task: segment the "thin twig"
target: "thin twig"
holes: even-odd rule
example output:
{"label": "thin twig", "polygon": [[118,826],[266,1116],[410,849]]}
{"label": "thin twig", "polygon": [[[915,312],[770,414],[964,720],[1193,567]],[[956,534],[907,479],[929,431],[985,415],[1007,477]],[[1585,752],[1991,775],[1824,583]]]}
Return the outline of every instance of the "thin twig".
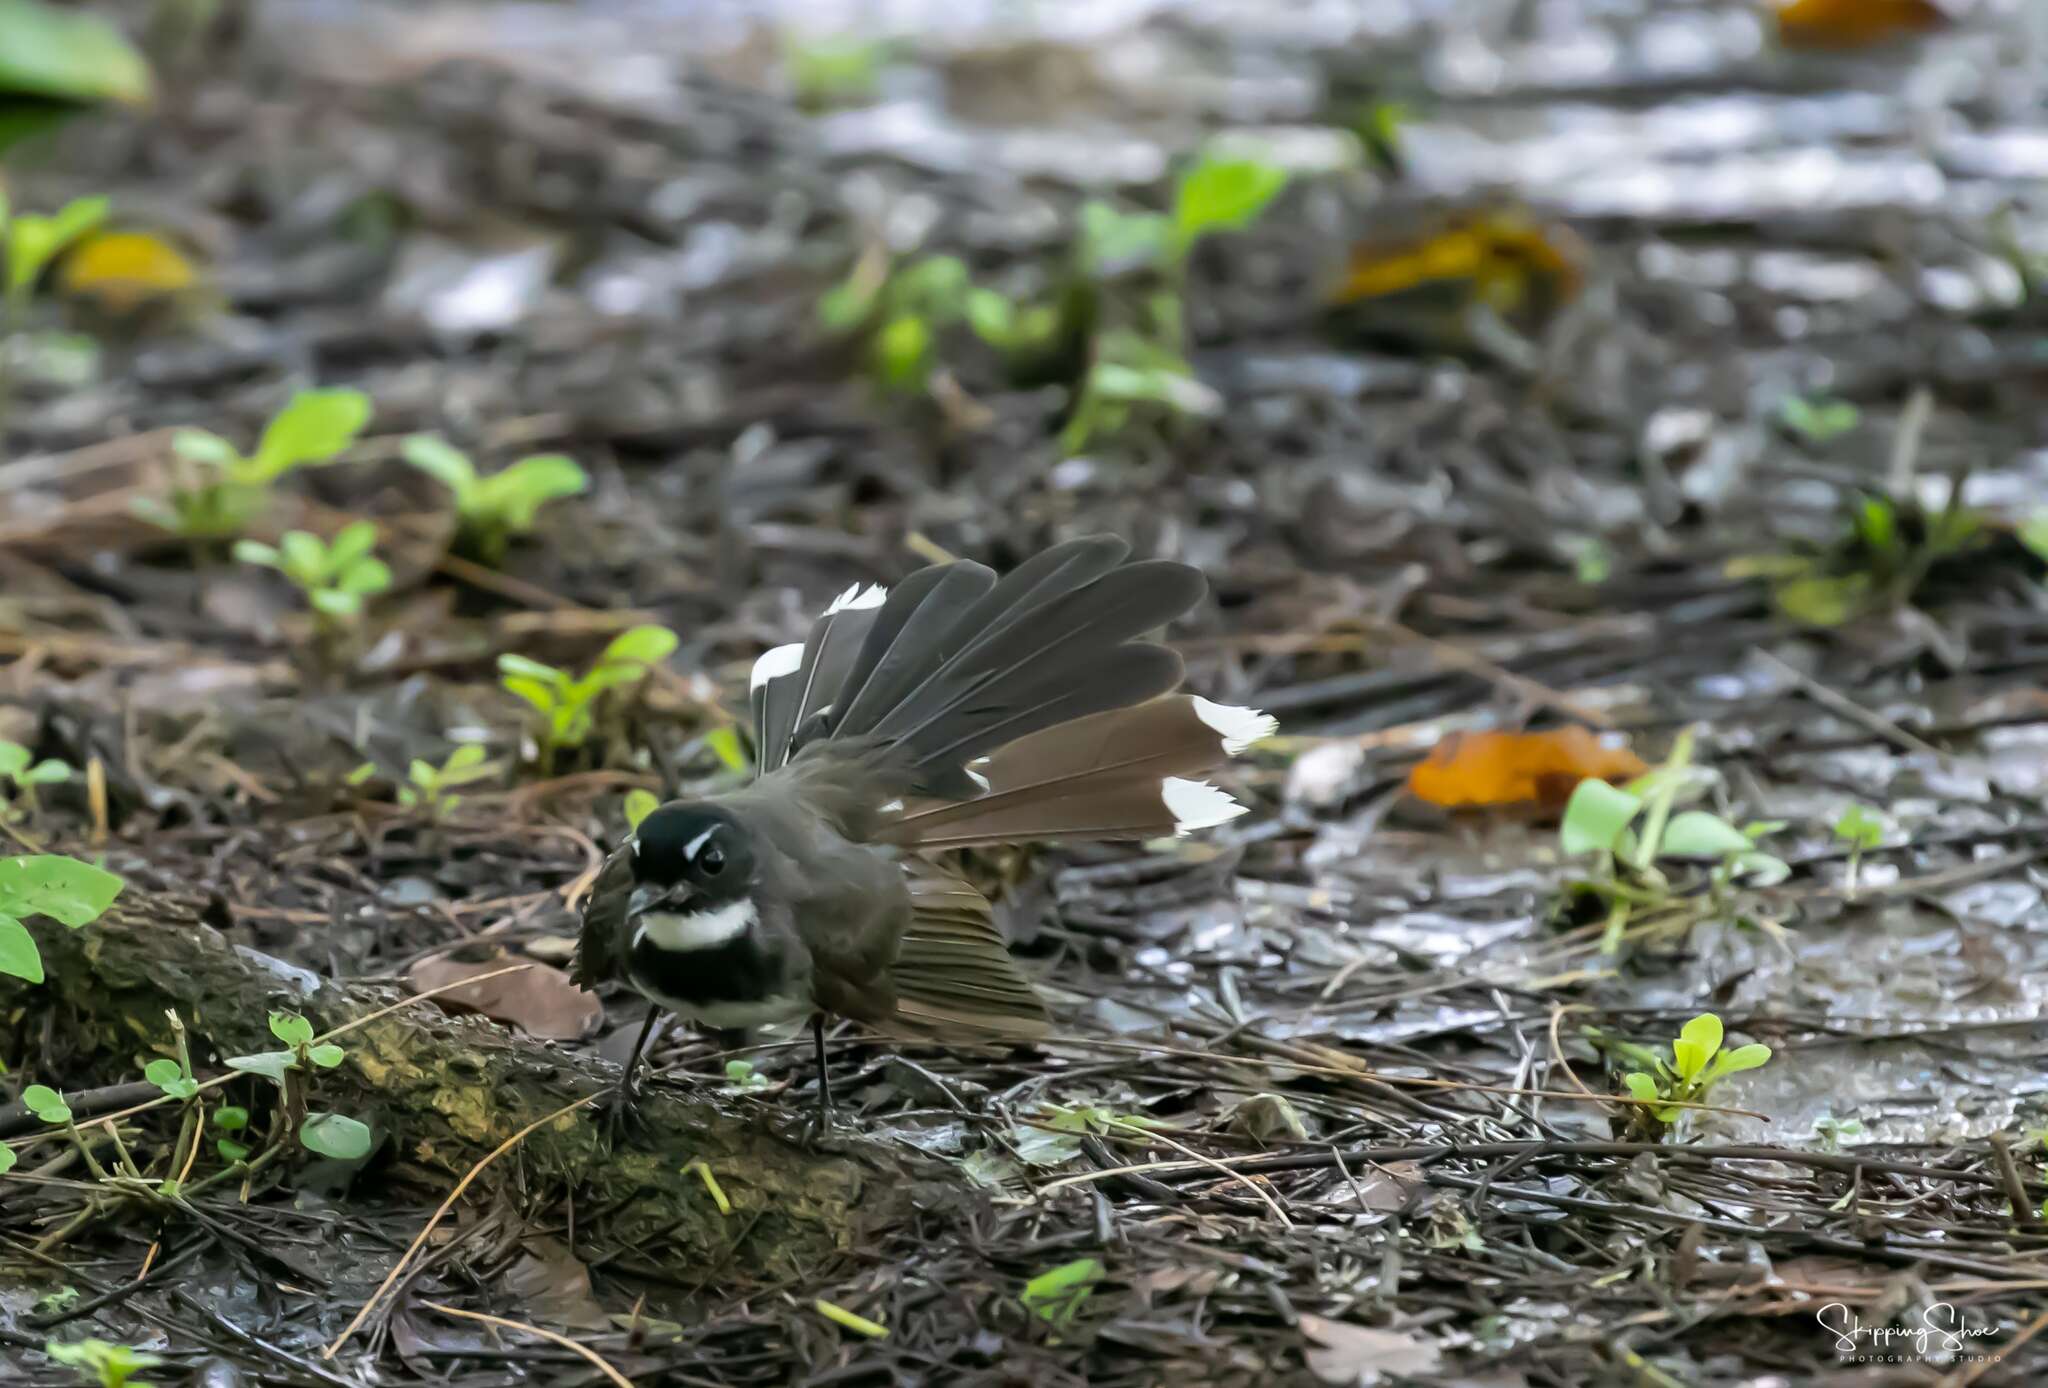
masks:
{"label": "thin twig", "polygon": [[535,1336],[584,1358],[620,1388],[636,1388],[632,1382],[593,1350],[562,1335],[531,1324],[478,1312],[461,1309],[432,1301],[423,1301],[425,1306],[444,1315],[481,1322],[498,1328],[518,1331]]}

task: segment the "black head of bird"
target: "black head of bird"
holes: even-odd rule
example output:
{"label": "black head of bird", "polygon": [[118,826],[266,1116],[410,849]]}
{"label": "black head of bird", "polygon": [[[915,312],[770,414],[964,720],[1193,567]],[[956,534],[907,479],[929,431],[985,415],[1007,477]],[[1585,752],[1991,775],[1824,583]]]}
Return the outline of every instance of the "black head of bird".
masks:
{"label": "black head of bird", "polygon": [[1246,808],[1199,777],[1275,729],[1271,717],[1180,693],[1181,658],[1143,637],[1188,612],[1206,590],[1198,570],[1166,561],[1125,562],[1129,546],[1109,536],[1056,545],[1003,576],[965,560],[917,570],[893,590],[850,588],[815,622],[806,640],[769,651],[755,664],[751,686],[758,775],[743,790],[659,807],[608,860],[589,896],[572,976],[585,987],[622,980],[663,1009],[719,1028],[812,1016],[822,1058],[821,1017],[834,1014],[898,1033],[988,1039],[1035,1037],[1048,1029],[1044,1003],[1006,947],[987,899],[932,856],[945,850],[1028,840],[1150,838],[1220,825]]}

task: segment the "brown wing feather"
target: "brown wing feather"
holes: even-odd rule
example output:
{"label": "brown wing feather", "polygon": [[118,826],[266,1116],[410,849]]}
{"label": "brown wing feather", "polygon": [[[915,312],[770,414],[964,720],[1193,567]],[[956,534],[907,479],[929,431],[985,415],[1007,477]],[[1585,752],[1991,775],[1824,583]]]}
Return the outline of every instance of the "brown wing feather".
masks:
{"label": "brown wing feather", "polygon": [[990,782],[987,792],[971,801],[912,801],[878,838],[931,850],[1022,840],[1133,838],[1173,834],[1177,823],[1160,792],[1164,778],[1193,776],[1223,764],[1229,758],[1219,732],[1202,719],[1192,698],[1180,694],[1098,714],[1041,731],[1001,748],[975,770]]}
{"label": "brown wing feather", "polygon": [[600,984],[624,978],[628,925],[626,914],[635,881],[628,848],[622,847],[610,854],[586,898],[583,920],[570,970],[572,980],[585,989],[595,990]]}
{"label": "brown wing feather", "polygon": [[902,940],[892,972],[896,995],[895,1015],[889,1021],[901,1030],[956,1039],[991,1038],[1026,1039],[1044,1035],[1050,1029],[1044,1003],[1007,948],[986,899],[971,885],[927,862],[906,863],[913,907],[912,920]]}

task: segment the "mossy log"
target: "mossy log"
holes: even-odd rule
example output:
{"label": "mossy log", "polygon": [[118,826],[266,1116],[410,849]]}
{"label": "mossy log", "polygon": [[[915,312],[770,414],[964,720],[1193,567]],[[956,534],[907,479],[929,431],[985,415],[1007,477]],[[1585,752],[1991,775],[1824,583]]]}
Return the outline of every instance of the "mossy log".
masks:
{"label": "mossy log", "polygon": [[[679,1096],[665,1087],[644,1092],[632,1130],[608,1153],[602,1125],[589,1107],[540,1126],[481,1178],[478,1195],[515,1176],[530,1194],[539,1179],[574,1190],[583,1222],[610,1245],[632,1247],[666,1264],[740,1274],[784,1274],[860,1244],[868,1235],[909,1218],[917,1174],[894,1151],[859,1141],[816,1153],[788,1139],[789,1123],[756,1103],[739,1109],[707,1096]],[[40,987],[0,979],[0,1046],[67,1091],[136,1080],[148,1059],[176,1053],[167,1012],[175,1008],[187,1031],[195,1071],[202,1079],[221,1072],[221,1058],[276,1049],[266,1018],[273,1008],[301,1012],[325,1033],[404,999],[396,989],[337,984],[231,943],[176,900],[130,893],[102,922],[74,931],[43,920],[33,924],[49,975]],[[359,1116],[388,1140],[373,1160],[452,1183],[522,1128],[615,1082],[616,1070],[526,1038],[482,1018],[446,1015],[431,1001],[417,1001],[372,1020],[342,1038],[346,1060],[312,1076],[311,1107]],[[707,1164],[733,1208],[723,1216],[698,1174],[682,1172],[695,1159]]]}

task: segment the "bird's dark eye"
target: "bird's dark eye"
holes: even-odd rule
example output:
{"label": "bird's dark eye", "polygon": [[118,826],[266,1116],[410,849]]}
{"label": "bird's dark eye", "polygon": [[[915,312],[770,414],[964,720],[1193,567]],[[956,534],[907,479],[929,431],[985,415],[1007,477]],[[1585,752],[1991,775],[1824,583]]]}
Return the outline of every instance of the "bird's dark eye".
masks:
{"label": "bird's dark eye", "polygon": [[716,876],[721,873],[726,863],[726,858],[721,848],[714,845],[707,847],[700,855],[696,864],[706,876]]}

